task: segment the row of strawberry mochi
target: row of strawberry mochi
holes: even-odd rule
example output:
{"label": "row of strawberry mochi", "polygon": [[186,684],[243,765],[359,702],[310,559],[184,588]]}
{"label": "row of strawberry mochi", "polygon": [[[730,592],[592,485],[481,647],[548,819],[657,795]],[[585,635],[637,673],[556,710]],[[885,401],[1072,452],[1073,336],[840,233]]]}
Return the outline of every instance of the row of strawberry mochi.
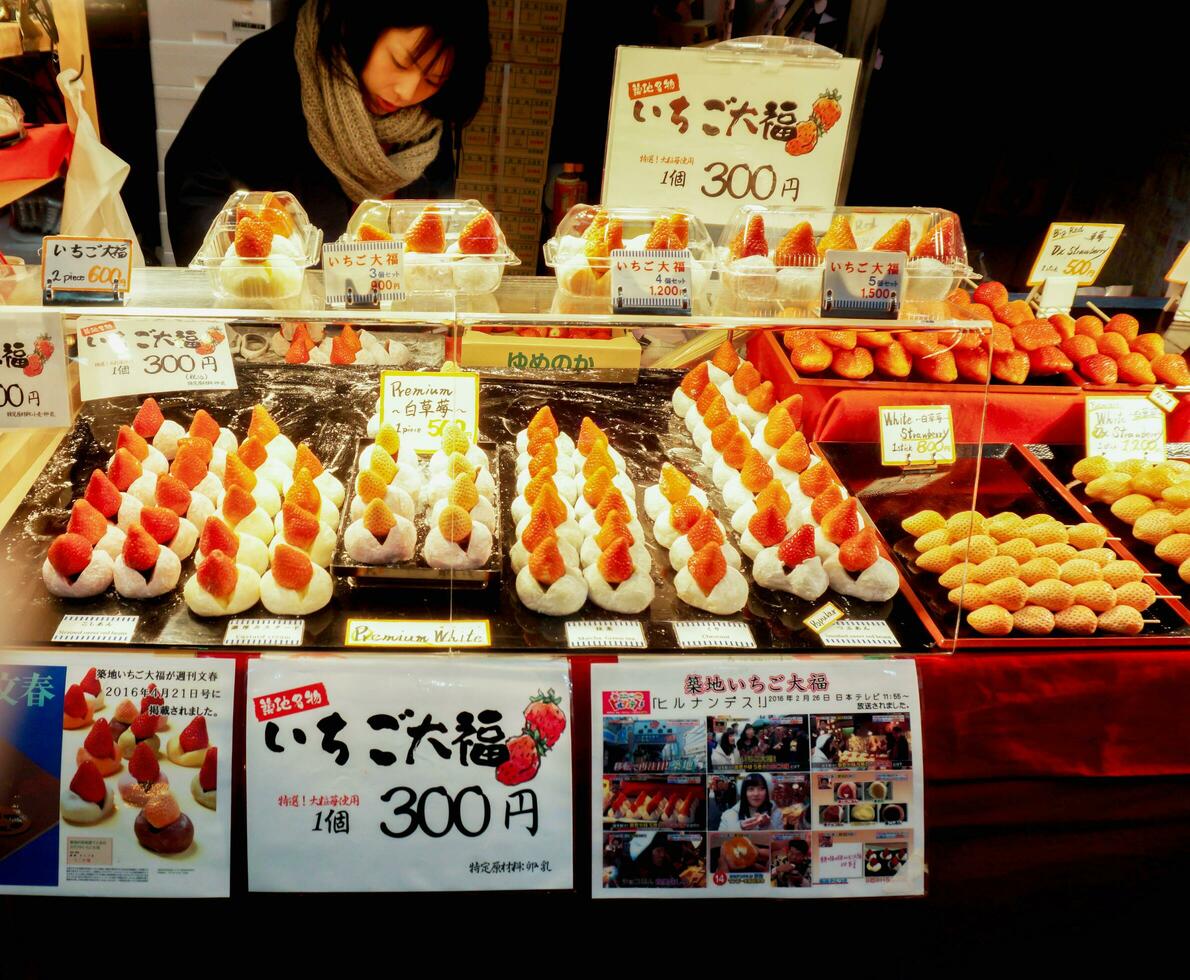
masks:
{"label": "row of strawberry mochi", "polygon": [[294,446],[262,405],[255,406],[244,443],[201,408],[186,427],[165,418],[154,398],[143,402],[131,425],[121,425],[108,466],[92,472],[83,497],[74,502],[66,531],[52,542],[41,574],[50,593],[67,599],[95,596],[112,586],[126,599],[150,599],[173,591],[181,575],[181,562],[196,552],[197,573],[184,586],[185,601],[197,615],[216,616],[241,612],[260,601],[273,612],[311,611],[330,600],[331,582],[325,568],[331,556],[344,488],[305,444]]}

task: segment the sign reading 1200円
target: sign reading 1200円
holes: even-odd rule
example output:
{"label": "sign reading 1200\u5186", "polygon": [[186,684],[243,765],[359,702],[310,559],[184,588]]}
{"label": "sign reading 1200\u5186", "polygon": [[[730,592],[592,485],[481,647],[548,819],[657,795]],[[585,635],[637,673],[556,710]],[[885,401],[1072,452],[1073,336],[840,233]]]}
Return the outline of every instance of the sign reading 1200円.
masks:
{"label": "sign reading 1200\u5186", "polygon": [[666,49],[618,47],[610,111],[608,146],[602,197],[604,205],[638,206],[642,201],[668,209],[687,208],[710,224],[723,224],[740,204],[791,205],[831,205],[836,202],[853,108],[859,60],[834,57],[794,58],[785,51],[719,45],[709,48]]}

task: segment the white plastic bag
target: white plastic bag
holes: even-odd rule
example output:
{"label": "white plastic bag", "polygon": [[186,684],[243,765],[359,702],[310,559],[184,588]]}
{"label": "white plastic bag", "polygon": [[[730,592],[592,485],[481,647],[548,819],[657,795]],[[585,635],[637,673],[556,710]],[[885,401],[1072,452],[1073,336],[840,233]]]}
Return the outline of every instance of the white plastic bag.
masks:
{"label": "white plastic bag", "polygon": [[132,240],[133,266],[144,267],[144,258],[119,191],[131,170],[128,164],[101,144],[93,122],[85,110],[82,97],[84,86],[82,79],[70,70],[58,74],[57,83],[65,98],[73,108],[76,120],[74,145],[66,178],[61,220],[61,234],[70,236],[128,238]]}

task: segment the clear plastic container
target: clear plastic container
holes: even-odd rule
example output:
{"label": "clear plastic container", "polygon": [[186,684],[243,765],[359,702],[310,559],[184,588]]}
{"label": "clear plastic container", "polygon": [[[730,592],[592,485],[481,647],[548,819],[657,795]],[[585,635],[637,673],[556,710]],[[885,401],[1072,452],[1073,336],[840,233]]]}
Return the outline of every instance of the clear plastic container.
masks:
{"label": "clear plastic container", "polygon": [[[232,194],[212,223],[200,249],[190,264],[191,269],[206,269],[216,295],[254,302],[267,302],[291,299],[302,291],[305,270],[319,263],[323,233],[310,223],[306,213],[293,195],[287,192],[238,191]],[[236,239],[240,222],[247,219],[263,219],[273,232],[271,242],[265,242],[262,235],[246,236],[238,247]]]}
{"label": "clear plastic container", "polygon": [[[367,200],[358,205],[341,240],[346,241],[377,240],[404,241],[404,290],[410,293],[443,293],[484,294],[493,292],[499,287],[505,267],[520,265],[520,259],[509,248],[499,223],[478,200]],[[481,222],[485,216],[491,220],[491,227],[473,226],[473,222]]]}
{"label": "clear plastic container", "polygon": [[[904,312],[912,316],[915,307],[939,303],[961,280],[972,276],[959,220],[953,212],[933,208],[845,207],[773,207],[746,205],[739,207],[724,228],[717,251],[726,296],[745,304],[774,302],[781,307],[816,316],[821,306],[823,256],[826,249],[904,251],[909,257],[905,275]],[[759,237],[763,236],[765,253],[759,251]]]}
{"label": "clear plastic container", "polygon": [[[674,216],[681,215],[686,223],[685,239],[667,235],[664,246],[657,241],[652,248],[688,248],[691,254],[693,299],[696,306],[707,298],[711,274],[716,266],[714,245],[706,227],[698,217],[685,210],[669,211],[657,208],[602,207],[580,203],[569,210],[558,227],[556,234],[544,244],[546,264],[554,270],[560,292],[568,297],[606,299],[606,311],[611,303],[610,251],[615,248],[644,249],[661,221],[672,223]],[[621,232],[613,243],[607,240],[607,229],[615,227],[617,221]]]}

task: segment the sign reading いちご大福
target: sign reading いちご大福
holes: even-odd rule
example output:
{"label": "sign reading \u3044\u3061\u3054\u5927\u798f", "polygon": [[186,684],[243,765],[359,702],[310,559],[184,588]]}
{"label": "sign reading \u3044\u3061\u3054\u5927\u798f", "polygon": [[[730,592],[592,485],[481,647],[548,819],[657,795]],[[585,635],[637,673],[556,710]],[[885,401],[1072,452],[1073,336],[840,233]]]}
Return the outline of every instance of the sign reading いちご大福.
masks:
{"label": "sign reading \u3044\u3061\u3054\u5927\u798f", "polygon": [[820,46],[784,38],[747,38],[702,48],[671,49],[618,47],[611,103],[602,199],[605,205],[639,206],[642,201],[666,209],[686,208],[710,224],[723,224],[741,204],[795,205],[833,205],[837,199],[854,103],[859,60],[842,58]]}
{"label": "sign reading \u3044\u3061\u3054\u5927\u798f", "polygon": [[67,360],[60,317],[56,315],[26,318],[8,325],[0,349],[0,428],[51,428],[68,426],[71,421],[69,388],[66,364]]}
{"label": "sign reading \u3044\u3061\u3054\u5927\u798f", "polygon": [[249,886],[255,891],[440,891],[557,889],[572,887],[573,830],[570,680],[566,659],[517,657],[494,659],[426,656],[327,660],[266,658],[249,662],[247,729],[247,825]]}

